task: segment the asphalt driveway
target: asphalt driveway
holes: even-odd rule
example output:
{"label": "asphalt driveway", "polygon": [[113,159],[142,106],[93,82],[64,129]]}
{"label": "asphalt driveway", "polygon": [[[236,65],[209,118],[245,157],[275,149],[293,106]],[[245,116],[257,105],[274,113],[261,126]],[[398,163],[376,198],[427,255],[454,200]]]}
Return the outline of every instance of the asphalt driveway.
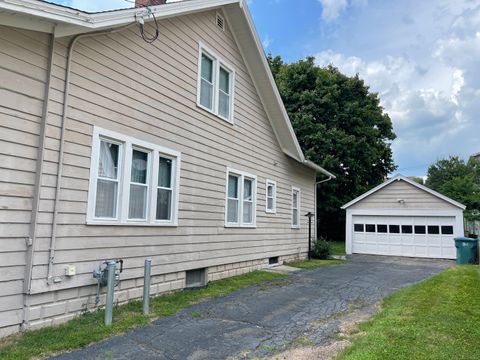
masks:
{"label": "asphalt driveway", "polygon": [[247,288],[224,297],[210,300],[181,311],[173,316],[159,319],[150,325],[78,351],[58,356],[54,359],[143,359],[186,359],[190,360],[263,357],[287,348],[299,340],[320,346],[330,343],[338,327],[340,318],[353,309],[369,309],[382,298],[396,290],[427,278],[454,264],[450,261],[383,257],[354,255],[350,257],[346,264],[296,272],[287,279],[278,283]]}

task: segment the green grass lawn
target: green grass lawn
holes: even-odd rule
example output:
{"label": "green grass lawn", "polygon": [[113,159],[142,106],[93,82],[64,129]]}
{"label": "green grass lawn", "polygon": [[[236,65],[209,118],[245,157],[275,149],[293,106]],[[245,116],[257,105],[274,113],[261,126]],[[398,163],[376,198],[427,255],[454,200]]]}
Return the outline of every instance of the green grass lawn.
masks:
{"label": "green grass lawn", "polygon": [[345,242],[341,241],[330,241],[330,242],[332,249],[332,255],[344,255],[346,254],[345,249]]}
{"label": "green grass lawn", "polygon": [[352,346],[346,349],[338,358],[343,360],[366,359],[416,359],[420,360],[480,359],[480,266],[459,266],[450,269],[428,280],[397,292],[383,302],[383,310],[370,321],[360,326],[360,330],[366,333],[354,340]]}
{"label": "green grass lawn", "polygon": [[307,260],[295,261],[287,263],[285,265],[298,268],[305,269],[312,269],[324,266],[343,264],[346,261],[340,260],[327,260],[313,259],[309,261]]}
{"label": "green grass lawn", "polygon": [[210,298],[218,297],[252,285],[283,280],[287,275],[261,271],[257,271],[246,274],[209,283],[207,287],[201,289],[180,291],[156,297],[151,299],[151,316],[142,316],[142,301],[135,301],[118,307],[114,310],[113,325],[109,327],[104,326],[104,311],[102,310],[82,315],[67,323],[61,325],[15,335],[0,340],[0,360],[16,360],[36,358],[83,347],[121,333],[136,327],[150,323],[155,318],[174,314],[181,309]]}

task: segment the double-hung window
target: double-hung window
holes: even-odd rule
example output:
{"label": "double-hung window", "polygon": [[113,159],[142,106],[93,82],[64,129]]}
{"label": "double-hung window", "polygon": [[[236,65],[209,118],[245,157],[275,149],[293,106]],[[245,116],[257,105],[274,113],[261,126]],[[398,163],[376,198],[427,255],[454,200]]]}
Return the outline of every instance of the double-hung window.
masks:
{"label": "double-hung window", "polygon": [[177,226],[178,213],[179,175],[181,155],[179,152],[146,142],[121,134],[95,127],[93,137],[88,209],[87,214],[87,223],[92,224],[115,225],[162,225]]}
{"label": "double-hung window", "polygon": [[271,180],[266,180],[266,212],[269,213],[276,213],[276,182]]}
{"label": "double-hung window", "polygon": [[128,220],[135,220],[144,221],[147,217],[147,204],[149,185],[149,176],[150,154],[148,151],[132,148],[132,155],[130,164],[131,166],[129,190],[129,205]]}
{"label": "double-hung window", "polygon": [[300,189],[293,187],[292,188],[292,228],[300,228]]}
{"label": "double-hung window", "polygon": [[225,220],[225,225],[229,227],[254,227],[256,223],[256,176],[232,169],[227,169],[226,205]]}
{"label": "double-hung window", "polygon": [[97,190],[95,206],[95,217],[99,219],[116,219],[118,216],[118,197],[120,185],[121,163],[121,159],[123,156],[123,148],[121,143],[106,139],[100,139],[98,146],[98,158],[96,166],[97,173],[95,185]]}
{"label": "double-hung window", "polygon": [[234,80],[235,74],[233,68],[212,52],[200,43],[199,57],[198,86],[197,102],[198,106],[214,114],[224,120],[233,123],[233,100]]}

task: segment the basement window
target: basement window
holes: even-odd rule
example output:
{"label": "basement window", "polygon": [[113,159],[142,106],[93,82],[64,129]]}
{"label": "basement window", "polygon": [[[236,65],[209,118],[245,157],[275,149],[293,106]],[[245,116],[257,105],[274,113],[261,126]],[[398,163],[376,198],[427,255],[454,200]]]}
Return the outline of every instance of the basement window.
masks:
{"label": "basement window", "polygon": [[202,269],[197,269],[186,271],[186,287],[189,288],[193,288],[202,287],[206,285],[206,269],[204,268]]}
{"label": "basement window", "polygon": [[277,256],[275,257],[270,257],[269,260],[269,265],[274,265],[279,263],[279,257]]}

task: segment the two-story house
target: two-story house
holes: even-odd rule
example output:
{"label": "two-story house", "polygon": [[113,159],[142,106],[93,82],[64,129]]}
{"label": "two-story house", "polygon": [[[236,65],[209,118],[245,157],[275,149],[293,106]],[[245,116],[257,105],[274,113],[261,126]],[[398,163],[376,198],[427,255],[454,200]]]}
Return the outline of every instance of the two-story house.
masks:
{"label": "two-story house", "polygon": [[106,259],[124,259],[124,269],[115,299],[120,302],[141,297],[144,258],[152,258],[152,293],[157,294],[255,270],[276,262],[305,257],[308,244],[307,212],[315,212],[316,174],[332,175],[304,157],[276,87],[245,0],[190,0],[93,14],[36,0],[4,0],[0,5],[0,335],[66,321],[80,312],[95,307],[96,282],[91,273]]}

